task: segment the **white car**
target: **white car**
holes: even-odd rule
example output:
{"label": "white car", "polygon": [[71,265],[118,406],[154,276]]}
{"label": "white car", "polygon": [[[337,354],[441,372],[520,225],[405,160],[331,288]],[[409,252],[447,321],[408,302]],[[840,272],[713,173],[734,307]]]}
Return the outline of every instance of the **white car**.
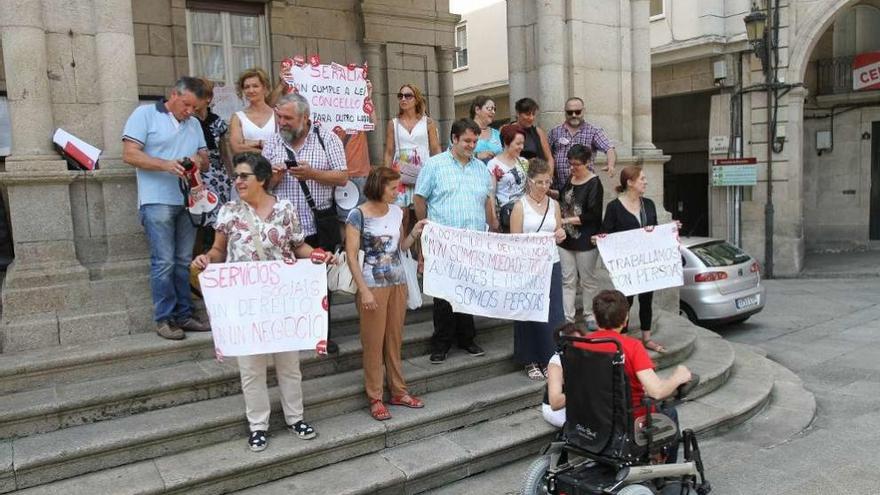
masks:
{"label": "white car", "polygon": [[681,237],[681,244],[684,284],[680,291],[680,313],[695,323],[712,325],[716,324],[742,322],[763,309],[765,302],[765,287],[761,284],[760,269],[758,262],[745,252],[724,240],[701,237]]}

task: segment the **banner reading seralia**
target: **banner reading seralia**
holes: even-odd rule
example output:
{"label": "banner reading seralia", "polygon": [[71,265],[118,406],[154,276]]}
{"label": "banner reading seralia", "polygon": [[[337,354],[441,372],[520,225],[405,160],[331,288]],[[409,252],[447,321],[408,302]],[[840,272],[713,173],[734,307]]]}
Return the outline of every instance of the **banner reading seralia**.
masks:
{"label": "banner reading seralia", "polygon": [[280,261],[262,261],[258,262],[224,263],[211,264],[198,276],[210,320],[215,348],[222,356],[239,356],[300,350],[323,350],[326,345],[328,322],[326,266],[303,261],[291,264]]}
{"label": "banner reading seralia", "polygon": [[546,322],[548,318],[552,263],[552,252],[557,248],[552,234],[503,234],[465,230],[429,223],[424,228],[422,236],[424,263],[424,293],[448,301],[455,312],[520,321]]}
{"label": "banner reading seralia", "polygon": [[683,285],[682,261],[679,247],[678,228],[674,222],[648,228],[641,228],[597,237],[597,245],[603,261],[609,272],[614,287],[627,296],[672,287]]}
{"label": "banner reading seralia", "polygon": [[367,65],[360,66],[352,64],[344,66],[337,63],[321,64],[317,55],[310,55],[307,60],[301,56],[286,59],[281,62],[281,76],[291,89],[306,98],[310,105],[312,121],[331,129],[340,128],[348,133],[375,129],[371,117],[374,109],[367,90]]}

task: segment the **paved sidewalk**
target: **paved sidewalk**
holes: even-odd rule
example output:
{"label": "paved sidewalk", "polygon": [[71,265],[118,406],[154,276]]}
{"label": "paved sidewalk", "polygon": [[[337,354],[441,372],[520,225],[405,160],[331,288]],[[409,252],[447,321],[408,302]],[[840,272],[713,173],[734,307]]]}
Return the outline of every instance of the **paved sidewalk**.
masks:
{"label": "paved sidewalk", "polygon": [[868,250],[868,251],[833,253],[807,253],[803,271],[796,278],[861,278],[880,277],[880,250]]}
{"label": "paved sidewalk", "polygon": [[715,487],[714,493],[729,495],[743,494],[822,495],[880,493],[880,458],[877,454],[880,439],[880,348],[880,280],[862,278],[822,280],[802,279],[767,281],[768,303],[765,310],[744,323],[715,330],[729,340],[754,345],[767,352],[768,357],[782,364],[803,379],[806,388],[814,393],[817,401],[817,413],[812,426],[802,433],[790,438],[781,438],[777,444],[761,446],[758,438],[751,438],[736,431],[704,442],[702,448],[709,478]]}

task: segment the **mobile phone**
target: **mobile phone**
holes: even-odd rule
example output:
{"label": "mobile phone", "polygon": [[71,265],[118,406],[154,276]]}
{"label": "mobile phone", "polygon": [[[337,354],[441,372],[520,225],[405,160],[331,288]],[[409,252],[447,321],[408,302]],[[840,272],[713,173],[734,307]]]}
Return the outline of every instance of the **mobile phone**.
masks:
{"label": "mobile phone", "polygon": [[285,164],[287,169],[289,169],[294,168],[298,166],[298,164],[295,158],[293,158],[289,160],[285,160]]}

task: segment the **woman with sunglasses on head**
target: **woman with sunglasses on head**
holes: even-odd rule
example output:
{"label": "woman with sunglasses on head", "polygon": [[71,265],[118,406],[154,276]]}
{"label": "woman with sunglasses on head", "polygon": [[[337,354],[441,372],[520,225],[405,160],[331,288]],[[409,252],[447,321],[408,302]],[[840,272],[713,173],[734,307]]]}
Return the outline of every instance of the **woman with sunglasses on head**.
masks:
{"label": "woman with sunglasses on head", "polygon": [[[656,208],[652,200],[644,197],[647,186],[647,178],[642,168],[636,165],[629,165],[620,172],[620,183],[615,189],[620,195],[607,205],[603,222],[602,231],[608,234],[641,228],[651,228],[658,224]],[[662,354],[666,349],[660,344],[651,339],[652,309],[653,291],[638,294],[639,308],[639,316],[641,328],[641,338],[645,348]],[[633,296],[627,296],[627,302],[631,306],[633,302]]]}
{"label": "woman with sunglasses on head", "polygon": [[484,95],[480,95],[475,97],[471,104],[469,113],[471,119],[475,121],[479,126],[481,131],[474,152],[474,156],[487,164],[494,157],[498,156],[502,151],[503,146],[499,130],[492,128],[491,125],[494,120],[496,109],[495,101]]}
{"label": "woman with sunglasses on head", "polygon": [[[404,176],[399,188],[397,204],[403,208],[405,213],[404,226],[408,225],[407,213],[412,206],[415,175],[429,157],[441,152],[439,133],[436,123],[427,114],[427,103],[420,89],[412,84],[405,84],[399,89],[397,96],[399,107],[398,116],[389,121],[386,131],[386,143],[384,157],[384,165],[395,169]],[[410,180],[413,184],[403,184],[404,180]]]}
{"label": "woman with sunglasses on head", "polygon": [[[282,260],[311,258],[313,262],[328,263],[333,261],[333,255],[313,248],[304,242],[304,237],[295,206],[289,201],[278,199],[267,192],[272,167],[264,157],[256,153],[245,153],[234,156],[234,183],[240,199],[226,204],[221,208],[215,227],[216,233],[213,247],[205,254],[197,256],[192,262],[194,269],[203,270],[211,263]],[[266,449],[270,410],[266,378],[267,366],[270,356],[274,362],[285,422],[289,431],[301,439],[313,439],[317,434],[312,426],[303,421],[303,405],[299,351],[270,353],[237,357],[250,432],[248,439],[249,448],[254,452]]]}
{"label": "woman with sunglasses on head", "polygon": [[515,108],[516,116],[515,123],[521,126],[525,132],[525,140],[522,152],[522,156],[527,159],[538,158],[546,161],[549,167],[551,177],[553,176],[555,165],[553,157],[546,132],[536,125],[535,121],[539,107],[536,101],[530,98],[522,98],[515,103]]}
{"label": "woman with sunglasses on head", "polygon": [[230,118],[230,146],[234,154],[246,152],[261,152],[263,143],[272,138],[276,130],[274,111],[269,102],[271,89],[269,79],[265,71],[259,68],[252,68],[244,71],[240,74],[236,86],[236,90],[239,97],[244,99],[247,105],[244,110],[235,112]]}
{"label": "woman with sunglasses on head", "polygon": [[525,131],[517,124],[504,125],[500,131],[501,141],[504,147],[502,152],[490,160],[487,165],[491,177],[493,190],[502,230],[508,231],[510,227],[510,214],[517,200],[525,193],[526,181],[526,160],[520,156],[525,138]]}
{"label": "woman with sunglasses on head", "polygon": [[[562,308],[562,281],[558,250],[554,248],[547,262],[552,264],[548,322],[514,322],[514,359],[525,365],[526,373],[530,379],[541,380],[545,378],[547,365],[555,350],[553,332],[564,322],[564,314]],[[547,194],[553,179],[549,166],[545,161],[538,159],[530,159],[528,169],[528,180],[527,191],[514,206],[511,216],[511,233],[553,233],[557,244],[565,239],[565,232],[562,228],[562,218],[558,203]]]}

